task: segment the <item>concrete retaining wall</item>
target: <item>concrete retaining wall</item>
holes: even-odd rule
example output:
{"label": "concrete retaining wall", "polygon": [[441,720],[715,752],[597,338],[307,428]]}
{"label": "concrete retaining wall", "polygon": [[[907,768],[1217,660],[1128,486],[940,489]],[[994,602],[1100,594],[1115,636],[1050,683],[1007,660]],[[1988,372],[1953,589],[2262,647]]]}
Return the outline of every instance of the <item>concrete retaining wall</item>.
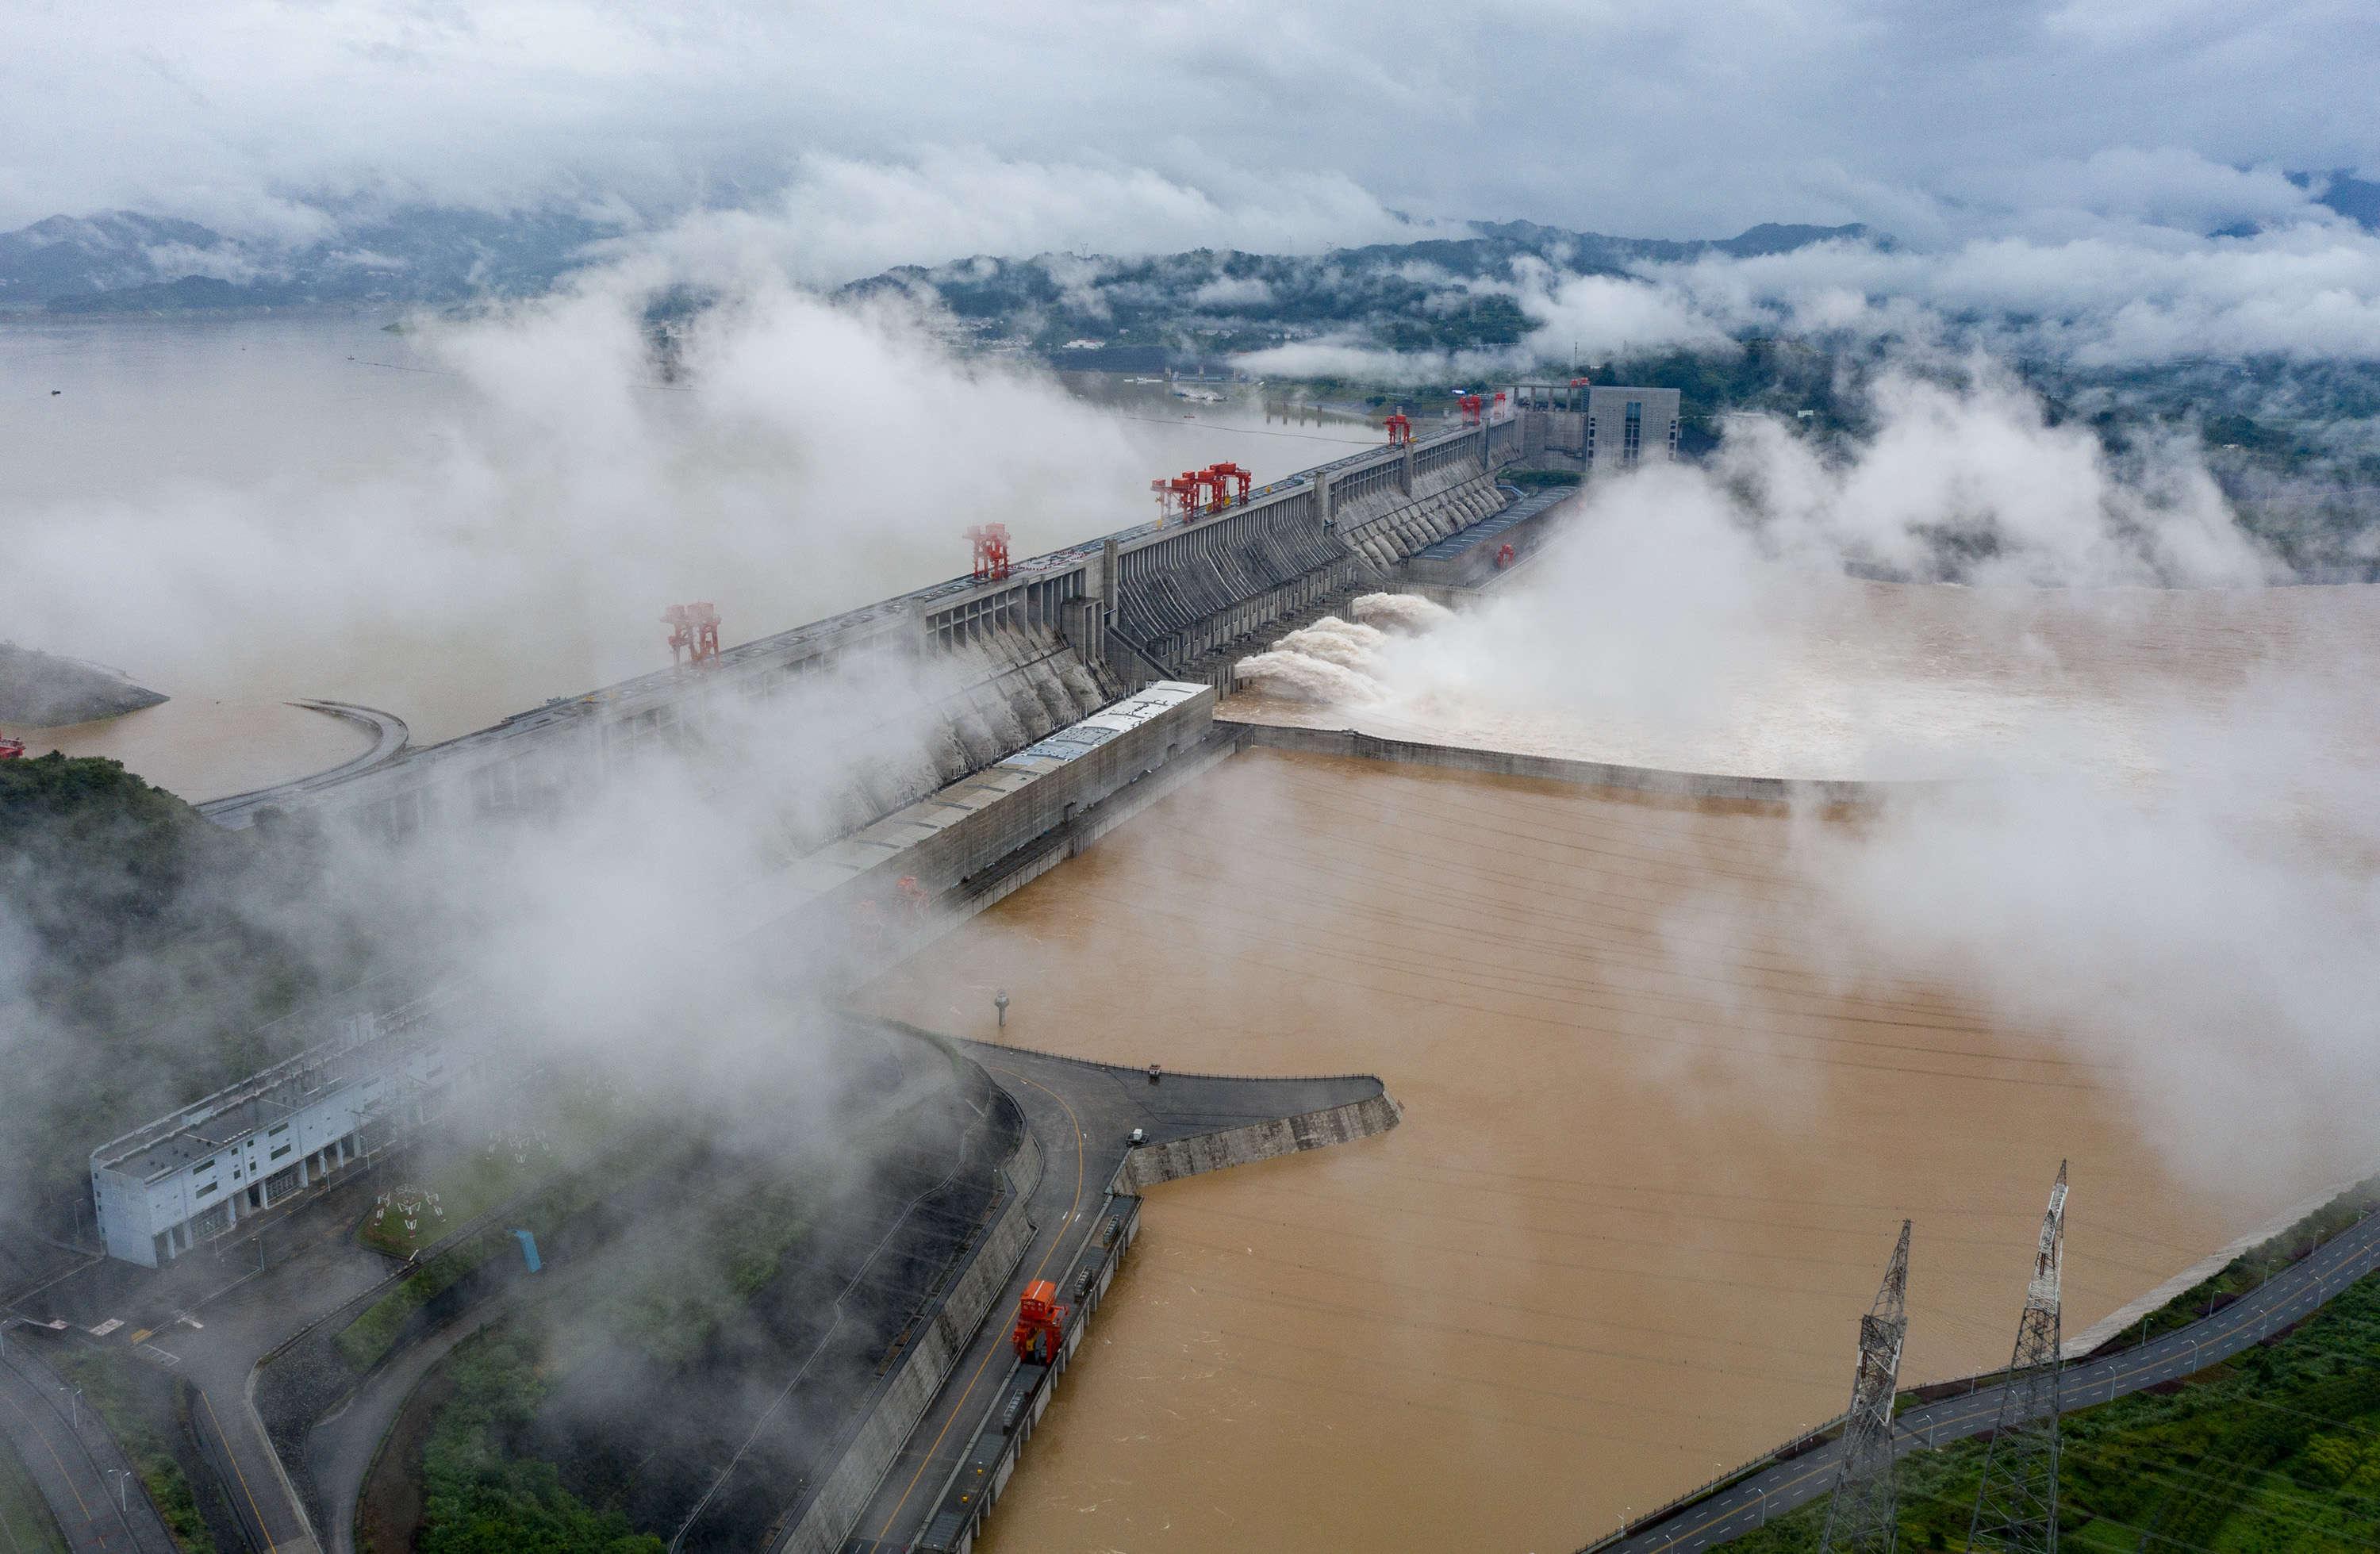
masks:
{"label": "concrete retaining wall", "polygon": [[1512,546],[1517,558],[1531,552],[1545,540],[1557,522],[1570,516],[1578,494],[1578,488],[1557,488],[1522,498],[1504,510],[1416,552],[1401,565],[1399,577],[1411,583],[1468,589],[1497,577],[1496,556],[1502,548]]}
{"label": "concrete retaining wall", "polygon": [[1701,798],[1730,799],[1791,805],[1878,805],[1891,796],[1940,789],[1946,783],[1918,781],[1888,783],[1787,779],[1688,772],[1387,739],[1357,732],[1217,721],[1215,728],[1232,732],[1241,748],[1269,747]]}
{"label": "concrete retaining wall", "polygon": [[1136,1193],[1153,1184],[1208,1172],[1328,1147],[1386,1133],[1401,1121],[1401,1106],[1387,1093],[1331,1109],[1228,1129],[1135,1150],[1127,1159],[1119,1181],[1124,1188]]}
{"label": "concrete retaining wall", "polygon": [[720,930],[729,937],[765,932],[800,948],[820,972],[846,982],[863,980],[907,955],[1211,763],[1236,747],[1229,741],[1208,742],[1216,694],[1210,686],[1159,683],[1093,717],[757,881],[721,904]]}
{"label": "concrete retaining wall", "polygon": [[865,1422],[800,1516],[775,1547],[774,1554],[837,1554],[889,1468],[981,1326],[1035,1233],[1025,1208],[1040,1179],[1043,1159],[1029,1129],[1009,1167],[1010,1195],[998,1220],[957,1280],[923,1337],[912,1347],[865,1417]]}

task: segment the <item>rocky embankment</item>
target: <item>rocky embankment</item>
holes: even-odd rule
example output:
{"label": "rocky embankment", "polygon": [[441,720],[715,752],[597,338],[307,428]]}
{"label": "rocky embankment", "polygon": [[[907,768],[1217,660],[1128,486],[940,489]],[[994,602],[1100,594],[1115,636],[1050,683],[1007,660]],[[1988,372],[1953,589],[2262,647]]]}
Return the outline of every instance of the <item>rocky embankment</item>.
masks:
{"label": "rocky embankment", "polygon": [[0,641],[0,723],[51,728],[111,718],[168,700],[165,696],[135,684],[115,672],[81,661],[61,657]]}

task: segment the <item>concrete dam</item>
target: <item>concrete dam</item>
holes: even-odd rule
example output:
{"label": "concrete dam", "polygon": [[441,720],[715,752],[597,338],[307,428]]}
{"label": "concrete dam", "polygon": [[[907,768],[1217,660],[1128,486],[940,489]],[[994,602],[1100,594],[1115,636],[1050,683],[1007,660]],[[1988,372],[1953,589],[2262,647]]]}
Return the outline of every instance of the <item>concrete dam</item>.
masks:
{"label": "concrete dam", "polygon": [[[1532,543],[1568,492],[1531,499],[1496,478],[1524,445],[1521,420],[1508,416],[1337,460],[1222,504],[916,591],[519,714],[463,737],[416,749],[398,719],[342,704],[323,709],[374,728],[374,749],[333,771],[201,807],[220,825],[244,828],[270,810],[300,811],[392,844],[560,817],[638,781],[658,757],[698,751],[749,758],[698,763],[779,818],[753,878],[722,890],[716,931],[797,947],[795,975],[830,989],[856,987],[1236,752],[1245,732],[1213,717],[1237,660],[1367,589],[1452,586],[1492,570],[1496,547]],[[1026,1129],[999,1171],[993,1206],[868,1391],[787,1500],[766,1482],[738,1482],[736,1496],[777,1497],[771,1548],[836,1549],[863,1528],[875,1542],[964,1550],[974,1540],[1135,1236],[1140,1187],[1387,1133],[1402,1111],[1377,1077],[1278,1079],[1140,1071],[1004,1048],[952,1050],[951,1061],[1012,1100]],[[468,985],[448,985],[407,1004],[322,1014],[314,1044],[288,1061],[91,1151],[96,1227],[113,1258],[147,1267],[188,1305],[232,1242],[256,1241],[259,1276],[288,1285],[291,1332],[176,1340],[216,1415],[206,1445],[250,1483],[297,1487],[247,1505],[245,1535],[279,1547],[352,1548],[358,1430],[283,1379],[333,1363],[324,1346],[391,1286],[308,1290],[298,1261],[279,1276],[263,1238],[322,1249],[275,1226],[323,1216],[400,1164],[404,1140],[443,1111],[442,1096],[504,1083],[487,1051],[491,1013]],[[423,1375],[462,1331],[417,1323],[355,1394],[378,1430],[413,1405],[390,1378]],[[1075,1312],[1061,1347],[1040,1361],[1009,1357],[1000,1316],[1055,1271]],[[489,1299],[474,1274],[438,1310]]]}
{"label": "concrete dam", "polygon": [[459,822],[562,811],[636,764],[644,752],[725,737],[758,716],[843,730],[829,748],[804,747],[797,776],[814,801],[786,824],[785,856],[810,854],[1058,733],[1142,686],[1166,680],[1230,689],[1233,662],[1363,590],[1397,586],[1413,557],[1512,507],[1518,492],[1496,485],[1495,471],[1521,458],[1524,415],[1366,452],[1290,477],[1196,521],[1148,523],[1014,564],[1004,577],[954,579],[720,651],[714,666],[671,669],[549,704],[442,744],[414,749],[385,736],[371,757],[323,777],[202,806],[223,824],[241,827],[268,805],[336,817],[390,840]]}

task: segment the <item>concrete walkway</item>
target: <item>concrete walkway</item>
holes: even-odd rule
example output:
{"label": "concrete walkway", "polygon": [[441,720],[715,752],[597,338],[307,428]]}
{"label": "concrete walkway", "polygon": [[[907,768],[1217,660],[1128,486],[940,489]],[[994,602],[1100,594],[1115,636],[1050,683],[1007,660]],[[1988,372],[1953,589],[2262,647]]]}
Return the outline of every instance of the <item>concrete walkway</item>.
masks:
{"label": "concrete walkway", "polygon": [[1098,1210],[1130,1150],[1128,1134],[1139,1126],[1153,1146],[1325,1110],[1378,1096],[1381,1084],[1367,1076],[1302,1079],[1167,1074],[1152,1085],[1145,1071],[968,1041],[961,1044],[1021,1106],[1045,1160],[1039,1186],[1027,1203],[1035,1233],[1002,1294],[884,1477],[844,1547],[866,1554],[887,1554],[908,1548],[933,1513],[941,1487],[972,1441],[972,1433],[1008,1373],[1014,1312],[1026,1281],[1061,1276],[1099,1227]]}
{"label": "concrete walkway", "polygon": [[[2212,1366],[2310,1316],[2329,1299],[2380,1266],[2380,1216],[2341,1233],[2247,1298],[2150,1343],[2096,1360],[2070,1364],[2061,1376],[2061,1404],[2066,1412],[2090,1406]],[[1775,1516],[1832,1491],[1842,1449],[1837,1441],[1767,1469],[1721,1493],[1586,1547],[1583,1554],[1691,1554],[1742,1536]],[[1896,1451],[1905,1451],[1986,1432],[1997,1424],[2003,1389],[1992,1387],[1903,1411],[1897,1418]]]}
{"label": "concrete walkway", "polygon": [[176,1554],[176,1545],[115,1438],[88,1402],[76,1408],[70,1387],[30,1348],[30,1340],[11,1336],[0,1359],[0,1428],[9,1437],[75,1554]]}
{"label": "concrete walkway", "polygon": [[227,829],[246,829],[253,823],[257,812],[268,807],[287,807],[320,788],[329,787],[397,759],[409,744],[409,727],[395,714],[354,704],[305,698],[291,704],[361,726],[374,737],[372,749],[336,767],[266,788],[211,800],[195,806],[200,814]]}

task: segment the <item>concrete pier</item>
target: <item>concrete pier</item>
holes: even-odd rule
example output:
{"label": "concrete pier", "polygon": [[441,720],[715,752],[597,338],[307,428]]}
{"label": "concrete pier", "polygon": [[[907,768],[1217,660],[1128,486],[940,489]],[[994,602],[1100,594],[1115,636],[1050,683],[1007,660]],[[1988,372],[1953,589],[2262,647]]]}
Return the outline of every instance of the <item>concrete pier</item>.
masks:
{"label": "concrete pier", "polygon": [[1760,777],[1681,771],[1384,738],[1351,729],[1335,730],[1217,720],[1215,728],[1234,737],[1239,748],[1274,748],[1324,755],[1400,762],[1701,799],[1723,799],[1790,806],[1875,806],[1897,793],[1915,793],[1941,787],[1935,782],[1886,783]]}
{"label": "concrete pier", "polygon": [[[1029,1279],[1051,1279],[1072,1309],[1062,1352],[1050,1366],[1025,1365],[1014,1356],[1004,1322],[987,1321],[843,1546],[868,1554],[929,1549],[965,1554],[1003,1488],[1053,1388],[1084,1341],[1091,1317],[1140,1225],[1135,1184],[1354,1140],[1393,1127],[1402,1112],[1378,1078],[1366,1075],[1294,1078],[1163,1074],[1007,1047],[971,1042],[960,1044],[1021,1107],[1049,1152],[1041,1186],[1031,1201],[1036,1234],[994,1312],[1008,1312]],[[1136,1148],[1128,1140],[1135,1127],[1148,1141]]]}

